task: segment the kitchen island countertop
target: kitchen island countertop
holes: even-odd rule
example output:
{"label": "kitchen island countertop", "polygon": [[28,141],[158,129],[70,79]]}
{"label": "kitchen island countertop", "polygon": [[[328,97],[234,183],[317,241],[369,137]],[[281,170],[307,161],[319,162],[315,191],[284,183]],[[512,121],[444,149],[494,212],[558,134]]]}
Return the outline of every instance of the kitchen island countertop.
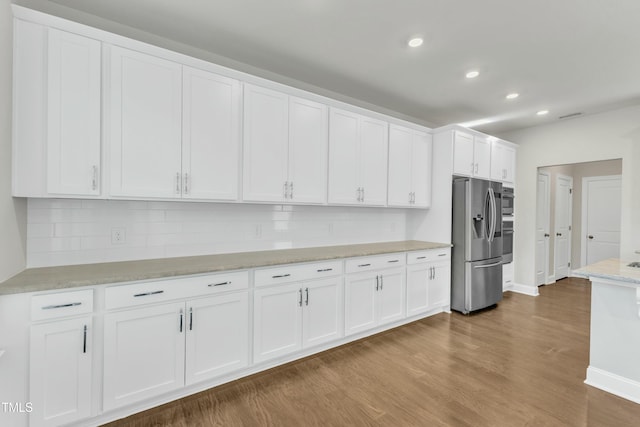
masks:
{"label": "kitchen island countertop", "polygon": [[376,255],[397,252],[407,252],[451,247],[450,243],[438,243],[412,240],[390,242],[273,250],[155,259],[49,267],[33,268],[27,269],[0,284],[0,295],[63,289],[104,284],[156,279],[187,275],[202,274],[226,271],[264,267],[277,265]]}
{"label": "kitchen island countertop", "polygon": [[594,278],[607,279],[624,282],[630,284],[635,284],[640,286],[640,268],[628,266],[633,261],[625,261],[618,259],[606,259],[573,271],[574,274],[589,278],[594,277]]}

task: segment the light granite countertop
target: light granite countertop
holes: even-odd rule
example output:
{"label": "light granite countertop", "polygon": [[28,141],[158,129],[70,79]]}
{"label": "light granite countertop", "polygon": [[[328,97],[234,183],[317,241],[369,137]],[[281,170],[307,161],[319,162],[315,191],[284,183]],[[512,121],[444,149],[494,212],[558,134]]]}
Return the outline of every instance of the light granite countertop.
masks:
{"label": "light granite countertop", "polygon": [[581,268],[573,271],[575,274],[590,278],[593,277],[620,281],[630,283],[634,283],[640,285],[640,268],[627,266],[633,261],[625,261],[618,259],[607,259]]}
{"label": "light granite countertop", "polygon": [[164,278],[177,276],[208,273],[262,267],[285,264],[309,262],[383,254],[387,253],[416,251],[451,247],[450,243],[439,243],[411,240],[405,241],[348,245],[233,253],[212,255],[103,263],[26,269],[22,272],[0,284],[0,295],[63,289],[104,284]]}

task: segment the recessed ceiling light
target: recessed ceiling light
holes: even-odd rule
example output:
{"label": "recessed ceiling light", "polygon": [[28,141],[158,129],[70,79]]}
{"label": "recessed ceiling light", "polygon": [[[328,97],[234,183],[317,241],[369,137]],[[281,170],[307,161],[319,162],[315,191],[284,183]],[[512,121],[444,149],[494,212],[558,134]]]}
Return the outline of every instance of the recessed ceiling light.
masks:
{"label": "recessed ceiling light", "polygon": [[518,93],[508,93],[510,94],[506,95],[506,99],[514,99],[520,96],[519,95]]}
{"label": "recessed ceiling light", "polygon": [[466,73],[466,78],[472,79],[470,78],[476,78],[479,74],[479,72],[474,70],[475,71],[470,71]]}
{"label": "recessed ceiling light", "polygon": [[419,37],[415,37],[411,39],[410,39],[407,44],[411,47],[418,47],[422,45],[424,41],[423,38]]}
{"label": "recessed ceiling light", "polygon": [[548,114],[550,112],[547,110],[541,110],[536,113],[536,114],[540,116]]}

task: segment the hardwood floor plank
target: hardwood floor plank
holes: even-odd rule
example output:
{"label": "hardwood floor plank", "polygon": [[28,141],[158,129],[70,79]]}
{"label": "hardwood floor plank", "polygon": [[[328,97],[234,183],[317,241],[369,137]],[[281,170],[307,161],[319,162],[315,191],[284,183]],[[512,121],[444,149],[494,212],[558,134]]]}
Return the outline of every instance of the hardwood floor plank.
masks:
{"label": "hardwood floor plank", "polygon": [[497,308],[466,316],[457,313],[441,314],[230,383],[109,424],[113,427],[186,426],[490,426],[613,426],[620,427],[640,425],[640,405],[583,384],[588,364],[590,291],[589,281],[579,279],[566,279],[542,288],[537,298],[507,292]]}

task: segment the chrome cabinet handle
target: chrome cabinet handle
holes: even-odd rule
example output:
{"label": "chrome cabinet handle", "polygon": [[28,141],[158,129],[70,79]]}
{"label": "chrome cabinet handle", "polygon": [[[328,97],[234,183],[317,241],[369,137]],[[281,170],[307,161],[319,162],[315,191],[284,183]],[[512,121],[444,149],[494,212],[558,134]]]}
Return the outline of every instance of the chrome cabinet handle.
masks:
{"label": "chrome cabinet handle", "polygon": [[82,304],[81,302],[72,302],[74,303],[70,303],[55,305],[43,306],[42,309],[45,310],[52,309],[65,308],[69,307],[78,306]]}
{"label": "chrome cabinet handle", "polygon": [[290,274],[284,274],[282,275],[276,275],[271,277],[275,279],[278,278],[290,277]]}
{"label": "chrome cabinet handle", "polygon": [[383,288],[383,275],[380,275],[380,290],[384,289]]}
{"label": "chrome cabinet handle", "polygon": [[365,200],[365,189],[366,188],[362,187],[362,196],[361,201],[364,202]]}
{"label": "chrome cabinet handle", "polygon": [[305,305],[308,306],[309,304],[309,288],[306,288],[305,290],[306,296]]}
{"label": "chrome cabinet handle", "polygon": [[289,188],[290,186],[289,193],[289,198],[292,199],[293,199],[293,182],[290,182]]}
{"label": "chrome cabinet handle", "polygon": [[426,256],[420,256],[415,259],[426,259]]}
{"label": "chrome cabinet handle", "polygon": [[87,351],[87,325],[84,325],[83,334],[83,353],[86,353]]}
{"label": "chrome cabinet handle", "polygon": [[397,260],[389,260],[388,263],[395,263],[400,261],[396,259]]}
{"label": "chrome cabinet handle", "polygon": [[189,330],[192,330],[193,328],[193,309],[191,306],[189,309]]}
{"label": "chrome cabinet handle", "polygon": [[214,287],[219,286],[228,285],[232,283],[232,281],[225,281],[227,282],[215,283],[209,284],[208,287]]}
{"label": "chrome cabinet handle", "polygon": [[97,188],[97,181],[98,169],[96,165],[95,164],[92,168],[92,190],[96,190]]}
{"label": "chrome cabinet handle", "polygon": [[284,199],[287,199],[288,197],[288,183],[286,180],[283,185],[283,189]]}
{"label": "chrome cabinet handle", "polygon": [[447,254],[446,253],[443,253],[438,255],[440,257],[447,256]]}
{"label": "chrome cabinet handle", "polygon": [[366,267],[372,265],[369,263],[365,264],[361,264],[357,266],[359,267]]}
{"label": "chrome cabinet handle", "polygon": [[478,163],[475,163],[475,172],[477,175],[478,171]]}
{"label": "chrome cabinet handle", "polygon": [[164,290],[157,290],[159,291],[154,291],[143,293],[135,294],[132,296],[136,297],[140,297],[153,295],[160,294],[164,293]]}
{"label": "chrome cabinet handle", "polygon": [[302,307],[303,299],[302,292],[302,288],[300,288],[299,291],[299,306]]}
{"label": "chrome cabinet handle", "polygon": [[380,276],[376,275],[376,288],[375,288],[377,292],[379,289],[379,277]]}
{"label": "chrome cabinet handle", "polygon": [[180,194],[180,172],[176,173],[176,186],[175,191],[176,189],[176,194]]}
{"label": "chrome cabinet handle", "polygon": [[184,314],[183,309],[180,309],[180,317],[179,328],[179,332],[182,333],[183,329],[183,316]]}
{"label": "chrome cabinet handle", "polygon": [[334,270],[331,268],[326,268],[324,269],[318,269],[317,272],[326,272]]}
{"label": "chrome cabinet handle", "polygon": [[185,173],[184,176],[184,194],[189,194],[189,178],[188,173]]}

